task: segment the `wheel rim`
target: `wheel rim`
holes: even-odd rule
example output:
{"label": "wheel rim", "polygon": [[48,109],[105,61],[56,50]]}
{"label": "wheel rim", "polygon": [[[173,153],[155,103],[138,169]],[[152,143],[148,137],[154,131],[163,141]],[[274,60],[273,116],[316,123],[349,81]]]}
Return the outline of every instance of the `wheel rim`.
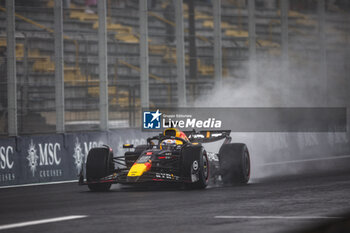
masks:
{"label": "wheel rim", "polygon": [[203,155],[203,173],[206,181],[207,179],[208,181],[209,171],[208,160],[206,155]]}
{"label": "wheel rim", "polygon": [[246,150],[245,155],[245,173],[247,178],[249,179],[250,177],[250,161],[249,154]]}

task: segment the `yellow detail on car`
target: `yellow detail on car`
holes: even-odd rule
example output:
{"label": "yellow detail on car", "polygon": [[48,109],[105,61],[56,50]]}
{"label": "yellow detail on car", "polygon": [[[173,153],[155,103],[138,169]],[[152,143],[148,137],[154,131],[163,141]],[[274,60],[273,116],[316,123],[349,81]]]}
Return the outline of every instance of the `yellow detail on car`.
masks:
{"label": "yellow detail on car", "polygon": [[150,167],[149,163],[142,164],[136,163],[131,167],[131,169],[129,171],[127,176],[131,177],[135,177],[142,176],[144,172],[148,171],[150,168]]}

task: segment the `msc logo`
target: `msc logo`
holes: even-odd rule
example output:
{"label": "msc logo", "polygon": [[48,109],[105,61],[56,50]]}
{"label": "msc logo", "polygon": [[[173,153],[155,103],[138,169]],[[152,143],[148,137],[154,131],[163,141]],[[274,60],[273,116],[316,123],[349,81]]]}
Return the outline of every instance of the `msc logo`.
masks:
{"label": "msc logo", "polygon": [[146,129],[160,129],[161,127],[161,117],[162,113],[159,112],[159,108],[156,112],[152,112],[148,111],[143,112],[143,128]]}

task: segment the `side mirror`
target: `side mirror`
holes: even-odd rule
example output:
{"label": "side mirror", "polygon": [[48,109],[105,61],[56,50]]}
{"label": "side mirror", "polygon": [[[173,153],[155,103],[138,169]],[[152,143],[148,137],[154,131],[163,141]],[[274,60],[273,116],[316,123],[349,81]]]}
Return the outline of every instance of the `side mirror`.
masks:
{"label": "side mirror", "polygon": [[132,144],[123,144],[123,148],[132,148],[135,146]]}

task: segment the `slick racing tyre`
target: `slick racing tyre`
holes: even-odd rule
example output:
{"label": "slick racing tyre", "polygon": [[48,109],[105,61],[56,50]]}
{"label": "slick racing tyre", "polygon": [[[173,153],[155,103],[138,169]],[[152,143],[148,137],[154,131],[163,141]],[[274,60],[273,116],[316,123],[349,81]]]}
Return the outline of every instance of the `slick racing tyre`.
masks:
{"label": "slick racing tyre", "polygon": [[207,187],[209,179],[209,161],[206,152],[202,146],[188,146],[183,149],[183,175],[189,179],[189,180],[193,179],[190,177],[195,173],[195,177],[199,180],[195,181],[191,181],[194,183],[186,183],[186,188],[193,189],[204,189]]}
{"label": "slick racing tyre", "polygon": [[105,192],[109,191],[111,187],[111,183],[98,183],[94,184],[88,184],[88,189],[89,187],[90,191],[97,192]]}
{"label": "slick racing tyre", "polygon": [[[103,147],[99,148],[94,148],[89,151],[87,159],[86,168],[86,177],[88,182],[95,181],[96,181],[113,173],[114,169],[113,156],[113,154],[108,147]],[[107,191],[111,188],[111,183],[97,183],[95,184],[88,184],[89,189],[92,191]]]}
{"label": "slick racing tyre", "polygon": [[225,144],[221,146],[219,153],[219,159],[220,169],[224,185],[245,184],[249,182],[250,176],[250,158],[248,150],[246,145],[242,143],[228,143],[230,144]]}
{"label": "slick racing tyre", "polygon": [[139,157],[142,153],[144,150],[148,149],[148,146],[146,145],[139,145],[137,146],[136,146],[134,151],[129,151],[125,152],[124,157],[125,157],[125,161],[127,168],[131,168],[131,167]]}

